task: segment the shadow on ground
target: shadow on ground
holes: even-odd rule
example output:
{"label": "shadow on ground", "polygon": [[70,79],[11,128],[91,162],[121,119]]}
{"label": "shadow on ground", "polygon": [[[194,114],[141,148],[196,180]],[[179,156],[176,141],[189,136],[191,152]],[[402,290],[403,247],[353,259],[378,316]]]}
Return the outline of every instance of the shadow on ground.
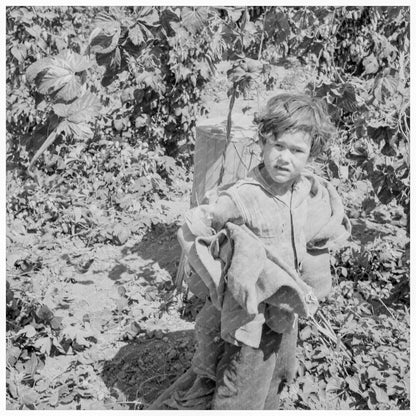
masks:
{"label": "shadow on ground", "polygon": [[159,263],[160,267],[165,269],[173,276],[175,275],[179,262],[181,253],[181,249],[176,236],[178,225],[175,223],[171,224],[159,223],[153,225],[149,231],[144,235],[140,242],[131,247],[123,249],[122,254],[124,255],[137,254],[146,260],[153,260]]}
{"label": "shadow on ground", "polygon": [[164,334],[162,339],[153,338],[141,341],[133,341],[120,349],[113,359],[105,362],[101,374],[102,378],[115,400],[119,403],[126,403],[130,409],[141,409],[148,406],[152,402],[181,375],[189,368],[194,351],[194,330],[183,330]]}
{"label": "shadow on ground", "polygon": [[[181,254],[181,249],[176,237],[178,226],[174,224],[159,223],[152,226],[141,239],[141,240],[132,246],[123,248],[121,252],[123,258],[109,271],[108,276],[111,280],[117,281],[122,279],[124,273],[135,274],[137,278],[142,278],[149,284],[157,284],[161,280],[166,281],[169,274],[172,281],[175,277],[179,263]],[[124,261],[124,258],[137,256],[137,260]],[[161,276],[161,271],[165,273],[165,276]]]}
{"label": "shadow on ground", "polygon": [[[194,331],[190,329],[180,330],[172,328],[171,332],[159,334],[150,339],[143,334],[139,334],[136,338],[121,348],[111,360],[105,361],[100,375],[114,399],[118,403],[124,403],[130,410],[146,408],[168,387],[189,368],[195,350],[194,339]],[[121,282],[126,274],[131,274],[138,286],[142,288],[145,298],[149,300],[153,295],[157,301],[176,291],[174,282],[181,255],[181,249],[176,237],[177,224],[168,224],[161,223],[153,225],[137,244],[122,249],[122,257],[109,273],[109,279]],[[194,310],[197,305],[192,302],[184,301],[180,307],[180,320],[193,320],[195,316]]]}

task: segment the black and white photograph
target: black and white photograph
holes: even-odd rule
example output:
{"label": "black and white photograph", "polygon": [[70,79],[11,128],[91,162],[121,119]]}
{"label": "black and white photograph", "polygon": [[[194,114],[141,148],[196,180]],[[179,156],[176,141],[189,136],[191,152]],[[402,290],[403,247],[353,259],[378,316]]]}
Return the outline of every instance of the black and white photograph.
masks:
{"label": "black and white photograph", "polygon": [[332,3],[288,5],[264,1],[264,5],[237,3],[226,5],[159,4],[67,5],[6,4],[3,9],[5,118],[4,128],[5,254],[4,410],[10,411],[128,411],[274,410],[411,411],[410,216],[410,20],[413,15],[410,4]]}

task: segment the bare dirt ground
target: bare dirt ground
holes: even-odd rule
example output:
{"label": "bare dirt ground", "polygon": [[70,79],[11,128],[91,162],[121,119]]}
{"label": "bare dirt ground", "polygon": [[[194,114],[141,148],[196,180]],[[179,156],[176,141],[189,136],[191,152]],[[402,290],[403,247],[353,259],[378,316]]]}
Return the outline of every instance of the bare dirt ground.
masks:
{"label": "bare dirt ground", "polygon": [[[7,259],[9,271],[13,270],[18,259],[27,258],[29,251],[32,258],[38,257],[50,266],[30,278],[10,273],[10,290],[16,295],[21,291],[27,291],[35,299],[43,299],[43,303],[61,320],[70,341],[66,353],[47,356],[44,366],[35,376],[36,409],[90,409],[141,408],[152,401],[159,392],[188,367],[193,351],[193,318],[181,307],[183,295],[174,291],[173,282],[180,256],[180,248],[175,236],[181,214],[189,207],[189,198],[160,202],[165,222],[156,225],[140,239],[132,239],[122,246],[101,245],[87,248],[77,243],[76,239],[59,241],[54,246],[45,247],[41,239],[15,235],[10,236]],[[9,409],[19,408],[20,402],[7,404]],[[85,272],[85,263],[91,264]]]}

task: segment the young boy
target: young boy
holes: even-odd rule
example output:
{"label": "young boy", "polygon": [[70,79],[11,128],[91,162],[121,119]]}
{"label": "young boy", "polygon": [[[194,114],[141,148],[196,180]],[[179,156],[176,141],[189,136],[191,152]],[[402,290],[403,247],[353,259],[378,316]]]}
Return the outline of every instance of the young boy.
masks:
{"label": "young boy", "polygon": [[350,229],[340,198],[333,187],[323,179],[305,171],[308,161],[320,154],[335,131],[322,102],[303,94],[282,93],[270,99],[265,109],[256,119],[263,161],[249,173],[247,178],[219,189],[214,198],[188,212],[185,223],[177,235],[187,254],[193,271],[188,280],[189,288],[197,295],[206,298],[206,303],[197,318],[196,331],[198,347],[192,362],[192,371],[196,375],[191,386],[180,392],[176,391],[164,404],[173,408],[249,409],[277,409],[278,396],[285,381],[289,382],[294,377],[296,365],[297,317],[311,315],[316,311],[318,300],[328,295],[331,287],[331,280],[328,249],[331,243],[348,237]]}

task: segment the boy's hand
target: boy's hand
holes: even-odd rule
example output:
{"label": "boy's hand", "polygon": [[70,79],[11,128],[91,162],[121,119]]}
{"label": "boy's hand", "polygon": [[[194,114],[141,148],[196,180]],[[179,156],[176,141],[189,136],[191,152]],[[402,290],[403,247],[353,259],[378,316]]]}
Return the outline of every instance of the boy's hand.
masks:
{"label": "boy's hand", "polygon": [[191,232],[195,237],[204,236],[209,236],[214,235],[215,231],[212,227],[212,214],[209,206],[205,205],[201,205],[195,208],[194,208],[189,211],[184,215],[186,224]]}

